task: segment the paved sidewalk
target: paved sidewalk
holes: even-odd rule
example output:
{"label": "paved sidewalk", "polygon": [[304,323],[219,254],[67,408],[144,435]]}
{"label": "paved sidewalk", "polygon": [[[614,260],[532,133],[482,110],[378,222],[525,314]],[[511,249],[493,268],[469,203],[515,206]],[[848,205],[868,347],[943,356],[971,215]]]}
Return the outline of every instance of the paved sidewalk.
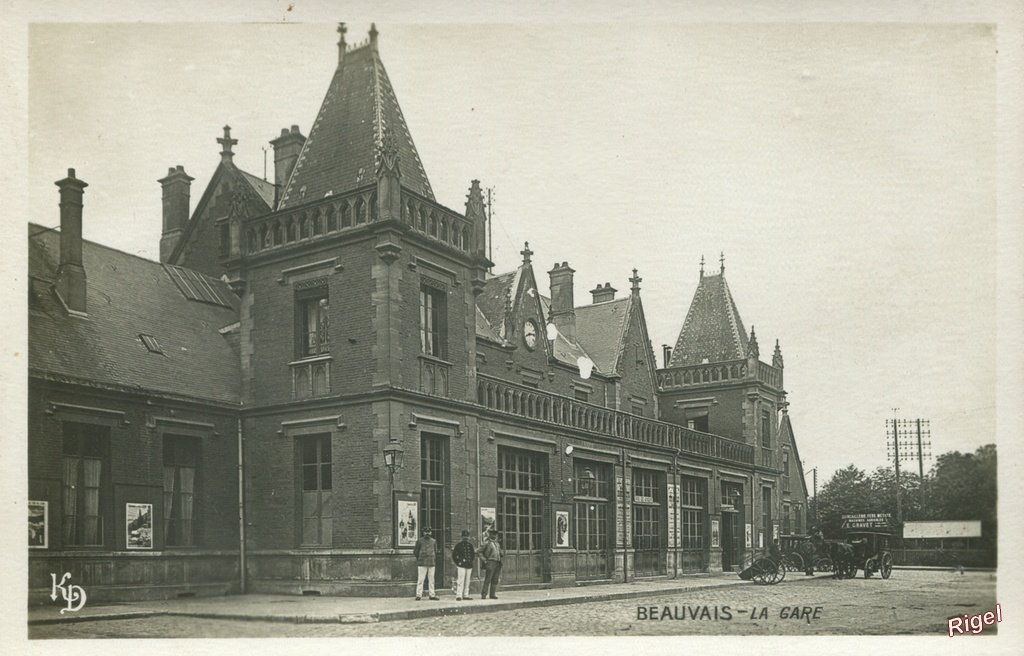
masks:
{"label": "paved sidewalk", "polygon": [[[478,596],[470,601],[456,601],[449,590],[440,591],[441,600],[385,597],[329,597],[255,594],[87,605],[79,612],[60,614],[60,604],[29,608],[28,624],[45,624],[108,619],[129,619],[160,615],[171,615],[219,619],[250,620],[302,623],[366,623],[446,615],[465,614],[635,598],[647,596],[689,592],[735,585],[755,585],[742,580],[735,574],[705,574],[677,578],[547,589],[500,589],[498,600],[481,600]],[[796,578],[806,578],[801,573],[789,573]],[[832,575],[820,575],[814,578],[824,578]]]}

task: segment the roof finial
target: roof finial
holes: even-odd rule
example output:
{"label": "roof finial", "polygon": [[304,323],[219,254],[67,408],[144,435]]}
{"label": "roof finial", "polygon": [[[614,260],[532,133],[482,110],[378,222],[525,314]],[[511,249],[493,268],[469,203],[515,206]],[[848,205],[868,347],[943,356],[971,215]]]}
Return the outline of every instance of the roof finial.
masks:
{"label": "roof finial", "polygon": [[720,273],[724,273],[724,251],[721,251],[720,256]]}
{"label": "roof finial", "polygon": [[752,324],[750,335],[748,342],[748,357],[752,357],[757,358],[759,355],[759,349],[755,331],[754,327]]}
{"label": "roof finial", "polygon": [[338,53],[338,58],[339,66],[342,62],[347,48],[345,37],[347,30],[345,22],[339,22],[337,29],[338,34],[339,32]]}
{"label": "roof finial", "polygon": [[772,365],[780,369],[784,367],[784,363],[778,339],[776,339]]}
{"label": "roof finial", "polygon": [[700,277],[703,278],[704,274],[704,269],[705,259],[703,254],[701,255],[700,264]]}
{"label": "roof finial", "polygon": [[639,283],[643,281],[638,275],[638,270],[634,267],[632,271],[633,275],[629,280],[632,285],[631,290],[634,295],[638,294],[640,290]]}
{"label": "roof finial", "polygon": [[232,139],[230,132],[231,128],[227,125],[223,126],[224,135],[222,138],[218,138],[217,142],[221,144],[223,149],[221,152],[222,158],[222,162],[231,162],[233,157],[232,146],[238,143],[238,139]]}
{"label": "roof finial", "polygon": [[523,264],[526,265],[531,263],[531,257],[533,252],[529,247],[528,240],[524,244],[524,249],[520,252],[523,257]]}
{"label": "roof finial", "polygon": [[378,32],[376,28],[375,23],[371,23],[371,27],[369,33],[370,44],[373,49],[376,49],[377,43]]}

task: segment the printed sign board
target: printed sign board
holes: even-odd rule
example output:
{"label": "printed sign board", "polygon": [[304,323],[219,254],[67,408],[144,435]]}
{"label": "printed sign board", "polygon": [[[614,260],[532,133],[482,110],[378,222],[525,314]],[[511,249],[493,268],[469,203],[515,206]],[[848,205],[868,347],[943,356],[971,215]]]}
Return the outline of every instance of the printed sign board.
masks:
{"label": "printed sign board", "polygon": [[859,514],[845,514],[841,516],[842,521],[841,525],[841,529],[887,529],[892,527],[891,513],[861,513]]}

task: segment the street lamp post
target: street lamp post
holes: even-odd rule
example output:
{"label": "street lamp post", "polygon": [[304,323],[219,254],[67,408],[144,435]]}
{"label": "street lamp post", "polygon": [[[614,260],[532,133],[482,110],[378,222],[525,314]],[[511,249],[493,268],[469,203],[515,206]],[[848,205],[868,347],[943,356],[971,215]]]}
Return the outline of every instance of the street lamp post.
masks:
{"label": "street lamp post", "polygon": [[404,461],[404,450],[399,442],[393,441],[389,441],[383,450],[385,466],[388,468],[390,486],[394,488],[394,475],[397,470],[402,468]]}

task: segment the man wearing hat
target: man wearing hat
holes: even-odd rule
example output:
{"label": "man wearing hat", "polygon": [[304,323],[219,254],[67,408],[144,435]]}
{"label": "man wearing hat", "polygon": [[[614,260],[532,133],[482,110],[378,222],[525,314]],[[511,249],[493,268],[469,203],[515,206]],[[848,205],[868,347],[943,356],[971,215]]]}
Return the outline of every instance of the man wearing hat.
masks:
{"label": "man wearing hat", "polygon": [[462,540],[453,548],[452,558],[457,568],[457,579],[455,592],[457,601],[472,599],[470,592],[470,584],[473,564],[476,554],[475,548],[470,541],[470,531],[462,530]]}
{"label": "man wearing hat", "polygon": [[481,550],[481,558],[484,562],[485,576],[480,599],[497,599],[496,594],[502,563],[502,550],[497,541],[498,531],[493,527],[488,531],[486,541]]}
{"label": "man wearing hat", "polygon": [[427,577],[429,597],[432,600],[438,600],[435,591],[436,542],[432,537],[432,531],[431,527],[425,527],[422,532],[422,536],[417,540],[413,552],[417,562],[418,577],[415,598],[418,602],[422,597],[424,577]]}

